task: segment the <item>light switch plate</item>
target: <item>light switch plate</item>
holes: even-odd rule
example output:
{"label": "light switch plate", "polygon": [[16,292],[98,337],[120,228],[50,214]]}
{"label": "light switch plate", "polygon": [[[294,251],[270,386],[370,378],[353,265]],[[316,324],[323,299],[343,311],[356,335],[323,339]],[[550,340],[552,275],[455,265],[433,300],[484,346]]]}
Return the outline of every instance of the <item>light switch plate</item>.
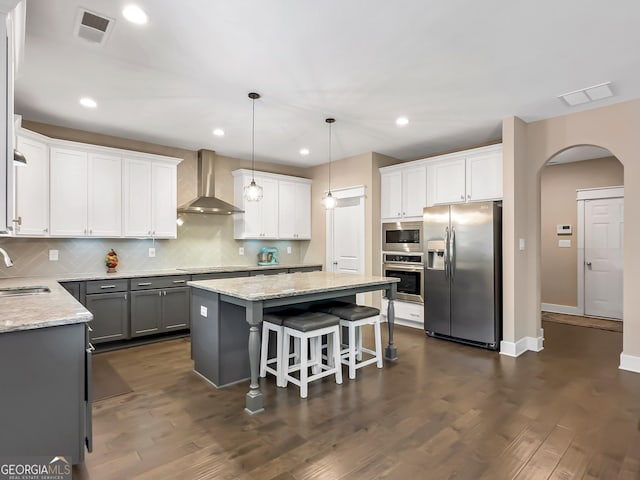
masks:
{"label": "light switch plate", "polygon": [[49,261],[58,261],[59,259],[59,250],[55,249],[50,249],[48,253],[49,257]]}
{"label": "light switch plate", "polygon": [[521,239],[523,238],[519,239],[519,250],[524,251],[525,249],[525,239]]}
{"label": "light switch plate", "polygon": [[560,239],[558,242],[558,246],[561,248],[570,248],[571,246],[571,240],[569,239]]}
{"label": "light switch plate", "polygon": [[156,256],[156,252],[154,247],[150,247],[148,250],[148,257],[154,257]]}
{"label": "light switch plate", "polygon": [[207,317],[207,312],[208,314],[207,307],[202,305],[200,307],[200,315],[203,317]]}
{"label": "light switch plate", "polygon": [[244,247],[239,247],[238,254],[241,256],[245,255],[244,254]]}
{"label": "light switch plate", "polygon": [[289,246],[287,248],[287,254],[291,254],[292,252],[292,248],[293,247]]}

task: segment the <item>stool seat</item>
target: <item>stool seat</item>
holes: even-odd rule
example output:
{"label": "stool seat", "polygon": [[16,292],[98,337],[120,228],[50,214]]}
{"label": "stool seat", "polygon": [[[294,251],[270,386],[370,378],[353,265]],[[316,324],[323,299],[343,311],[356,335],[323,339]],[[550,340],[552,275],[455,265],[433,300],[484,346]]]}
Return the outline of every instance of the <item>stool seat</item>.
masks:
{"label": "stool seat", "polygon": [[334,304],[320,305],[316,310],[334,315],[342,319],[350,321],[355,321],[370,317],[372,317],[380,314],[380,310],[376,308],[348,303],[337,302]]}
{"label": "stool seat", "polygon": [[282,310],[284,311],[265,313],[263,316],[263,321],[271,323],[275,325],[282,326],[285,320],[305,312],[304,310],[292,309]]}
{"label": "stool seat", "polygon": [[284,327],[303,332],[309,332],[325,328],[339,325],[340,319],[336,316],[331,314],[320,312],[306,312],[298,314],[294,317],[289,318],[284,321]]}
{"label": "stool seat", "polygon": [[[348,330],[348,342],[345,349],[341,350],[342,363],[349,365],[349,378],[355,379],[357,369],[375,363],[379,369],[383,367],[381,334],[380,329],[380,310],[373,307],[358,305],[353,303],[337,300],[312,306],[315,311],[332,314],[340,318],[340,325]],[[362,346],[362,328],[366,325],[372,325],[374,330],[375,351]],[[374,357],[363,361],[363,352],[371,355]]]}

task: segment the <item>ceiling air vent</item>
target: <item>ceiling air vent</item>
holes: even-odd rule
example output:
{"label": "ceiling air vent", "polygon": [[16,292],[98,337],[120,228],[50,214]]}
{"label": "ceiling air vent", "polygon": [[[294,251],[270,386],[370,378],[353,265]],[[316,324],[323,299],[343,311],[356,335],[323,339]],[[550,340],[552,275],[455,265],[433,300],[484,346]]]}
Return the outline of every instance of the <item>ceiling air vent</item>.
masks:
{"label": "ceiling air vent", "polygon": [[105,16],[100,15],[94,12],[81,8],[78,13],[76,24],[75,32],[78,37],[91,43],[100,45],[104,44],[112,28],[114,20]]}

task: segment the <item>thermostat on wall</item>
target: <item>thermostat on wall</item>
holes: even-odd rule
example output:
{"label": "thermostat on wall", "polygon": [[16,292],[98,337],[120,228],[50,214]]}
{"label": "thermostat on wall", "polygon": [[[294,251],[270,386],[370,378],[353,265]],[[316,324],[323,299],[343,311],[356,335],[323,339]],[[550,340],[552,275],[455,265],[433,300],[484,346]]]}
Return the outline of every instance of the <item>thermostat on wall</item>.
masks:
{"label": "thermostat on wall", "polygon": [[572,225],[568,224],[558,224],[557,227],[557,234],[560,235],[571,235],[572,233]]}

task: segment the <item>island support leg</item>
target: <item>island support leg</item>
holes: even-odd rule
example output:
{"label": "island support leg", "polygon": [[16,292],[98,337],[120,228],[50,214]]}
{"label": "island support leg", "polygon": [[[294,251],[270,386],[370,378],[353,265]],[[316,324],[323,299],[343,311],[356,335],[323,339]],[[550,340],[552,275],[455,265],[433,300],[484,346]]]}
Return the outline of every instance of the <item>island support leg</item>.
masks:
{"label": "island support leg", "polygon": [[246,404],[245,411],[250,414],[255,414],[264,411],[263,400],[263,396],[259,388],[258,378],[259,376],[259,367],[261,340],[259,325],[261,324],[263,317],[263,306],[262,302],[251,302],[246,308],[246,320],[250,327],[248,345],[248,349],[250,365],[250,389],[246,396]]}
{"label": "island support leg", "polygon": [[387,319],[389,338],[389,344],[385,349],[385,353],[384,355],[385,359],[393,361],[397,360],[397,350],[394,344],[393,337],[393,333],[395,317],[394,301],[396,297],[396,292],[397,288],[395,283],[391,284],[386,293],[388,301]]}

